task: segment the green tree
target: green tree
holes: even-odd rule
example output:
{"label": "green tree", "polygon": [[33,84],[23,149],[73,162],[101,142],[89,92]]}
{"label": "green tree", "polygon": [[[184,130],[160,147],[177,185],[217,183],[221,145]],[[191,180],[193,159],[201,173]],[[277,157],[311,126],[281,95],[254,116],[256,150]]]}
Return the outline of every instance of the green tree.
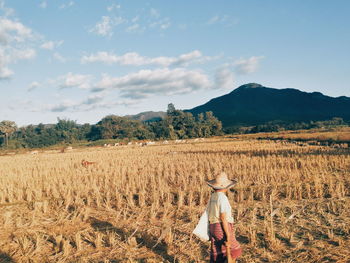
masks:
{"label": "green tree", "polygon": [[86,123],[80,126],[78,126],[78,140],[87,140],[92,128],[92,125],[88,124],[90,123]]}
{"label": "green tree", "polygon": [[214,116],[212,112],[206,112],[204,116],[204,114],[199,114],[196,120],[190,112],[186,112],[179,110],[175,109],[173,104],[168,105],[167,115],[165,119],[168,125],[169,129],[172,127],[176,137],[181,139],[186,138],[203,137],[201,136],[207,137],[222,134],[222,123]]}
{"label": "green tree", "polygon": [[207,124],[210,128],[210,135],[212,136],[221,135],[222,133],[222,125],[221,121],[220,121],[212,114],[214,113],[210,111],[205,113],[205,120]]}
{"label": "green tree", "polygon": [[155,138],[162,139],[166,139],[170,138],[174,139],[176,137],[172,126],[165,120],[158,120],[160,121],[151,122],[147,124],[148,128],[150,131],[150,132],[154,134]]}
{"label": "green tree", "polygon": [[3,120],[5,121],[0,122],[0,134],[4,136],[5,140],[5,144],[7,148],[8,147],[8,143],[9,137],[12,134],[17,130],[17,126],[15,122],[7,120]]}
{"label": "green tree", "polygon": [[131,120],[128,118],[114,115],[110,115],[105,117],[94,126],[91,130],[89,137],[94,140],[101,139],[122,139],[127,138],[144,139],[153,138],[154,134],[141,122],[136,120]]}
{"label": "green tree", "polygon": [[206,111],[204,115],[203,113],[198,114],[197,119],[197,125],[195,129],[196,130],[195,132],[197,137],[206,137],[220,135],[222,134],[222,123],[215,117],[211,111],[207,112]]}
{"label": "green tree", "polygon": [[171,104],[168,104],[167,112],[167,116],[172,116],[176,111],[175,107],[173,103],[169,103]]}
{"label": "green tree", "polygon": [[173,129],[175,137],[181,139],[194,137],[195,120],[192,114],[188,112],[184,112],[180,110],[176,110],[173,104],[169,104],[167,114],[165,120],[168,125],[169,129]]}
{"label": "green tree", "polygon": [[76,121],[71,120],[67,119],[62,119],[58,118],[58,121],[56,125],[55,126],[55,130],[57,134],[58,139],[62,142],[66,142],[71,143],[77,140],[78,140],[79,134],[79,130]]}

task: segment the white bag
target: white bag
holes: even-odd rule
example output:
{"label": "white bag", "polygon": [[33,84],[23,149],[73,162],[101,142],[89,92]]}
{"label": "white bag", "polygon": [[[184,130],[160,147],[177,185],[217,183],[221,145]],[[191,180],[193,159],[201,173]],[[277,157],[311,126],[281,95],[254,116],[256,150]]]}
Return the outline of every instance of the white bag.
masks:
{"label": "white bag", "polygon": [[196,235],[199,238],[204,241],[208,241],[210,240],[209,235],[209,219],[207,209],[206,209],[200,218],[200,219],[197,225],[193,231],[192,233]]}

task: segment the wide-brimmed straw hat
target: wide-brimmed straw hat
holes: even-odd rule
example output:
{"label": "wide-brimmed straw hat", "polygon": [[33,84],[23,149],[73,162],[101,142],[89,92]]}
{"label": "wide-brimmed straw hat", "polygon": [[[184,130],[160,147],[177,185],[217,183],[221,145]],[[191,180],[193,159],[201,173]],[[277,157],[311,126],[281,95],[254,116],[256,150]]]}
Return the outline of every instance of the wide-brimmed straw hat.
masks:
{"label": "wide-brimmed straw hat", "polygon": [[219,190],[229,188],[233,186],[237,183],[237,180],[234,179],[230,180],[225,172],[220,172],[222,173],[217,174],[215,179],[207,181],[207,184],[211,187],[217,190]]}

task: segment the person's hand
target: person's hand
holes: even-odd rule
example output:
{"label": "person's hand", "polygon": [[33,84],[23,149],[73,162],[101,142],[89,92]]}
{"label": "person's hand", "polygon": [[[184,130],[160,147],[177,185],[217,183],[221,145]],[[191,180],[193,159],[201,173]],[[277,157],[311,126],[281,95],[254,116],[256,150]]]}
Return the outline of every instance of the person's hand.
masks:
{"label": "person's hand", "polygon": [[228,263],[232,263],[235,261],[232,261],[231,249],[233,241],[232,243],[232,239],[229,239],[225,242],[227,254],[227,261]]}
{"label": "person's hand", "polygon": [[228,247],[232,247],[233,243],[232,239],[231,238],[226,241],[225,242],[225,246]]}

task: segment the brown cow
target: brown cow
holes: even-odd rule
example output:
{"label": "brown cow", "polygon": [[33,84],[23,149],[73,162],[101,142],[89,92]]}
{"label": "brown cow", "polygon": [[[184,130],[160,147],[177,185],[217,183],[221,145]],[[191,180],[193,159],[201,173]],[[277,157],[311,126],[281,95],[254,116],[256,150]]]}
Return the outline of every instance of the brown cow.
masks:
{"label": "brown cow", "polygon": [[83,159],[81,163],[83,167],[84,166],[86,168],[90,165],[96,164],[96,162],[90,162]]}

